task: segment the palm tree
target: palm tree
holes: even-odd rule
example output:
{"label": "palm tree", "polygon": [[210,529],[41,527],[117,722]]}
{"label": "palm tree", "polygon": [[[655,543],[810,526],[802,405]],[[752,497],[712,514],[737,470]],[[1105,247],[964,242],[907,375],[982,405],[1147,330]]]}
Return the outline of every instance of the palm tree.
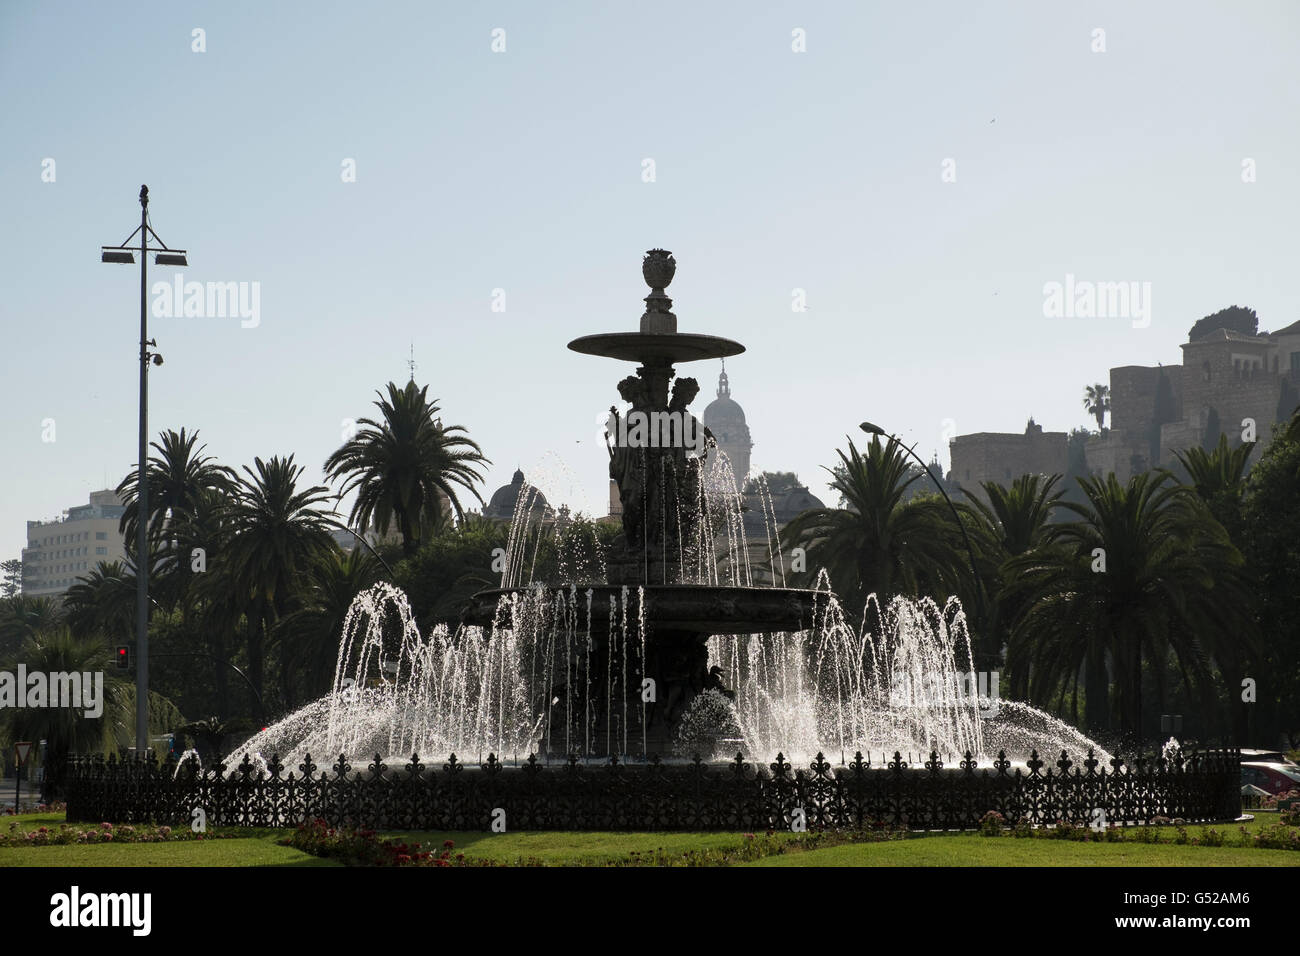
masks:
{"label": "palm tree", "polygon": [[1043,543],[1052,533],[1051,517],[1064,492],[1055,488],[1061,475],[1044,476],[1035,474],[1025,474],[1015,479],[1009,489],[994,481],[980,483],[988,500],[987,504],[969,491],[964,491],[987,533],[991,535],[999,552],[1005,559],[1021,554]]}
{"label": "palm tree", "polygon": [[132,638],[136,609],[136,575],[120,561],[105,562],[101,561],[87,574],[80,577],[63,597],[69,625],[74,632],[81,635],[98,634],[111,637]]}
{"label": "palm tree", "polygon": [[[942,583],[955,588],[965,561],[960,542],[960,529],[954,528],[943,499],[928,494],[904,503],[904,494],[924,473],[910,469],[905,449],[892,437],[884,445],[876,435],[863,455],[849,439],[849,454],[837,450],[842,463],[831,470],[831,487],[842,495],[846,508],[808,510],[790,522],[783,531],[786,547],[806,547],[813,566],[825,568],[845,608],[852,613],[865,606],[868,595],[874,592],[881,601],[900,593],[916,594]],[[805,582],[815,576],[815,570],[803,574]]]}
{"label": "palm tree", "polygon": [[1088,413],[1096,418],[1099,431],[1104,429],[1104,416],[1111,410],[1110,393],[1109,386],[1097,382],[1097,384],[1086,387],[1083,400],[1083,404]]}
{"label": "palm tree", "polygon": [[39,630],[26,641],[10,670],[21,660],[30,672],[59,673],[101,673],[103,677],[102,715],[88,718],[85,707],[5,708],[0,714],[6,737],[17,740],[46,740],[44,792],[46,800],[60,794],[68,756],[73,753],[104,753],[112,751],[134,738],[134,696],[127,684],[110,665],[110,655],[104,642],[96,637],[77,637],[65,627],[57,626],[47,630]]}
{"label": "palm tree", "polygon": [[1239,504],[1244,493],[1249,458],[1255,447],[1256,442],[1245,442],[1235,448],[1229,448],[1227,436],[1222,433],[1215,448],[1209,452],[1195,446],[1175,454],[1185,470],[1195,491],[1230,531],[1239,521]]}
{"label": "palm tree", "polygon": [[[1009,488],[993,481],[981,482],[987,503],[970,490],[962,489],[968,499],[981,577],[992,584],[984,588],[989,598],[979,629],[986,637],[983,653],[991,657],[999,656],[1003,645],[1007,641],[1006,623],[1015,614],[1015,604],[1004,592],[1003,569],[1009,560],[1051,540],[1059,526],[1050,522],[1064,492],[1056,488],[1060,475],[1046,476],[1026,474],[1015,479]],[[1008,689],[1023,696],[1025,690],[1012,687]]]}
{"label": "palm tree", "polygon": [[[231,468],[215,464],[215,458],[203,454],[207,445],[198,445],[198,431],[188,435],[184,426],[179,433],[169,430],[160,434],[160,442],[150,443],[158,455],[150,455],[146,469],[148,488],[148,537],[151,550],[162,549],[175,579],[161,593],[169,606],[186,595],[191,576],[189,556],[192,547],[205,546],[207,542],[193,537],[195,527],[192,518],[202,506],[205,496],[231,494],[235,476]],[[139,490],[138,471],[132,470],[116,489],[125,506],[120,525],[130,555],[134,555],[139,525]]]}
{"label": "palm tree", "polygon": [[[1176,454],[1188,476],[1190,485],[1235,542],[1244,547],[1243,538],[1244,525],[1243,506],[1247,483],[1248,460],[1257,443],[1245,442],[1236,448],[1229,448],[1227,435],[1221,434],[1214,449],[1209,452],[1195,446]],[[1220,642],[1214,657],[1229,687],[1240,687],[1242,679],[1257,671],[1250,663],[1253,640]],[[1246,743],[1249,711],[1254,709],[1234,694],[1229,697],[1233,736],[1239,746]]]}
{"label": "palm tree", "polygon": [[489,464],[478,445],[464,434],[463,426],[442,426],[437,403],[426,398],[427,386],[419,388],[412,379],[401,389],[390,381],[387,396],[375,401],[383,421],[364,418],[357,423],[364,428],[326,459],[325,468],[330,481],[345,479],[339,497],[358,490],[349,521],[359,529],[373,527],[386,534],[394,520],[403,540],[403,554],[408,557],[416,552],[424,533],[443,521],[443,498],[460,519],[464,514],[457,488],[470,492],[482,506],[484,500],[473,485],[484,480],[476,467]]}
{"label": "palm tree", "polygon": [[51,597],[18,594],[11,598],[0,599],[0,656],[6,656],[17,651],[24,642],[34,637],[38,632],[52,630],[63,623],[64,612],[59,603]]}
{"label": "palm tree", "polygon": [[[1054,694],[1059,707],[1072,689],[1077,713],[1078,674],[1084,665],[1103,666],[1108,657],[1115,667],[1115,694],[1122,732],[1141,735],[1141,670],[1144,659],[1163,665],[1161,654],[1166,648],[1182,669],[1189,691],[1209,684],[1208,654],[1223,636],[1241,634],[1250,606],[1240,572],[1242,557],[1199,499],[1164,470],[1135,475],[1124,486],[1114,477],[1077,479],[1087,499],[1086,504],[1061,503],[1081,520],[1063,525],[1054,540],[1008,561],[1006,590],[1018,604],[1008,655],[1008,666],[1028,688],[1031,701],[1050,707]],[[1095,726],[1100,717],[1089,699],[1089,723]]]}
{"label": "palm tree", "polygon": [[358,546],[349,553],[333,552],[322,555],[309,569],[305,587],[295,595],[289,612],[279,620],[275,628],[281,649],[281,691],[291,707],[296,700],[318,698],[330,690],[336,668],[341,632],[352,603],[358,594],[378,581],[382,570],[378,562]]}
{"label": "palm tree", "polygon": [[273,622],[285,612],[302,578],[321,556],[337,548],[329,533],[334,523],[321,509],[328,501],[328,489],[320,485],[300,490],[297,485],[304,469],[289,458],[272,457],[268,463],[255,458],[255,470],[244,466],[247,477],[238,477],[234,494],[226,509],[229,537],[223,549],[220,575],[210,583],[212,597],[224,593],[247,618],[249,676],[259,696],[263,696],[266,642]]}

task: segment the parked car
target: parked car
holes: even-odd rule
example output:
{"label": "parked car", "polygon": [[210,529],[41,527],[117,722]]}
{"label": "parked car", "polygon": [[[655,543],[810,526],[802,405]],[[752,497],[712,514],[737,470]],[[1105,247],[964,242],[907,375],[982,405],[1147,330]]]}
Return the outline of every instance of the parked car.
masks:
{"label": "parked car", "polygon": [[1266,791],[1270,794],[1278,794],[1294,789],[1300,789],[1300,768],[1289,762],[1243,761],[1241,765],[1242,784],[1257,787]]}

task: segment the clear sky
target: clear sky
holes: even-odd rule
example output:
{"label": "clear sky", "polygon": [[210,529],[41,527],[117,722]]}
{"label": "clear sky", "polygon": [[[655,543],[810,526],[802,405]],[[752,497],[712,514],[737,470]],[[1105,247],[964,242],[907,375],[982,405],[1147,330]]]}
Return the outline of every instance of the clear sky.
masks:
{"label": "clear sky", "polygon": [[[292,452],[316,481],[346,419],[371,414],[375,388],[406,380],[409,349],[448,423],[464,424],[492,460],[484,498],[521,465],[553,501],[604,513],[608,473],[596,423],[631,367],[565,350],[577,335],[635,329],[645,293],[639,258],[651,246],[672,249],[679,263],[672,294],[681,329],[730,336],[749,348],[726,366],[753,431],[755,468],[793,470],[832,505],[822,469],[866,417],[948,460],[944,432],[1021,431],[1030,414],[1049,431],[1087,425],[1081,390],[1119,364],[1181,363],[1179,344],[1196,318],[1231,304],[1253,305],[1268,330],[1300,319],[1295,220],[1300,198],[1300,8],[1291,2],[927,3],[36,3],[8,0],[0,5],[0,256],[4,408],[0,420],[0,558],[19,556],[27,519],[48,519],[126,474],[136,452],[138,269],[99,263],[99,245],[121,242],[139,221],[138,186],[150,185],[152,225],[169,245],[190,250],[185,281],[260,283],[259,324],[230,317],[152,318],[150,328],[167,363],[151,373],[151,430],[198,428],[209,452],[231,466]],[[1082,280],[1151,282],[1151,324],[1141,329],[1125,318],[1045,318],[1043,285],[1070,275]],[[679,367],[702,381],[696,411],[713,395],[719,367],[711,362]],[[792,312],[793,289],[805,290],[807,311]],[[1245,159],[1253,160],[1257,182],[1241,181]]]}

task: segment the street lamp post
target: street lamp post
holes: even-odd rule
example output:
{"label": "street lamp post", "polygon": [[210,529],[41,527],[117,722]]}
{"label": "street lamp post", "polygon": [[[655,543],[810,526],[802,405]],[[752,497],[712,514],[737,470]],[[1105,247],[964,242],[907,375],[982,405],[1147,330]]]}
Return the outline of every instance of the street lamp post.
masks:
{"label": "street lamp post", "polygon": [[[133,264],[136,247],[129,244],[138,232],[140,261],[140,325],[139,418],[137,479],[137,539],[136,564],[137,586],[136,621],[136,752],[142,755],[148,747],[148,590],[149,558],[147,544],[148,507],[147,466],[148,410],[148,365],[163,365],[162,355],[149,350],[157,344],[147,336],[147,254],[156,253],[155,264],[163,265],[188,266],[186,251],[169,249],[148,223],[148,186],[142,185],[139,196],[142,211],[140,226],[119,246],[101,246],[101,261],[107,263]],[[150,247],[148,239],[152,236],[161,248]]]}
{"label": "street lamp post", "polygon": [[888,437],[905,450],[924,470],[944,498],[961,532],[968,555],[971,570],[979,599],[983,605],[987,606],[987,596],[978,569],[972,544],[960,515],[948,494],[927,464],[896,436],[886,432],[879,426],[869,422],[862,422],[859,427],[868,434]]}

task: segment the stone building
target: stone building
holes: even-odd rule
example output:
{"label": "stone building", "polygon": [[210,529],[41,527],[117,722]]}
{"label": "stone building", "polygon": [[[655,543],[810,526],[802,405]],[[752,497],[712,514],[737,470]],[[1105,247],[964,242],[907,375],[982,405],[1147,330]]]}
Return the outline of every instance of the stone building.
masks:
{"label": "stone building", "polygon": [[[1201,334],[1182,345],[1182,364],[1170,366],[1121,366],[1110,369],[1111,426],[1088,438],[1085,451],[1088,471],[1097,476],[1114,472],[1122,481],[1148,468],[1176,466],[1176,452],[1195,446],[1212,447],[1224,433],[1232,445],[1240,444],[1249,425],[1260,443],[1270,440],[1274,423],[1285,420],[1300,402],[1300,321],[1272,333],[1249,334],[1222,328]],[[983,433],[961,436],[950,440],[951,463],[949,478],[968,488],[988,479],[1006,483],[1024,473],[1067,474],[1068,436],[1063,432],[1045,432],[1031,420],[1025,434]]]}
{"label": "stone building", "polygon": [[720,376],[715,398],[703,411],[702,422],[712,433],[720,449],[730,461],[738,492],[743,487],[749,475],[753,442],[743,409],[731,397],[731,391],[724,363]]}
{"label": "stone building", "polygon": [[1068,435],[1064,432],[1046,432],[1031,417],[1023,434],[1005,433],[978,433],[956,437],[950,440],[951,469],[946,478],[960,487],[978,494],[982,482],[991,480],[1005,485],[1023,474],[1066,474],[1068,459]]}
{"label": "stone building", "polygon": [[1087,461],[1092,473],[1114,472],[1122,479],[1149,467],[1177,465],[1176,453],[1190,447],[1212,447],[1223,433],[1235,447],[1250,428],[1259,442],[1269,441],[1274,423],[1285,420],[1300,401],[1300,321],[1275,332],[1252,335],[1222,328],[1182,344],[1183,360],[1179,366],[1128,366],[1111,369],[1112,426],[1087,442]]}

